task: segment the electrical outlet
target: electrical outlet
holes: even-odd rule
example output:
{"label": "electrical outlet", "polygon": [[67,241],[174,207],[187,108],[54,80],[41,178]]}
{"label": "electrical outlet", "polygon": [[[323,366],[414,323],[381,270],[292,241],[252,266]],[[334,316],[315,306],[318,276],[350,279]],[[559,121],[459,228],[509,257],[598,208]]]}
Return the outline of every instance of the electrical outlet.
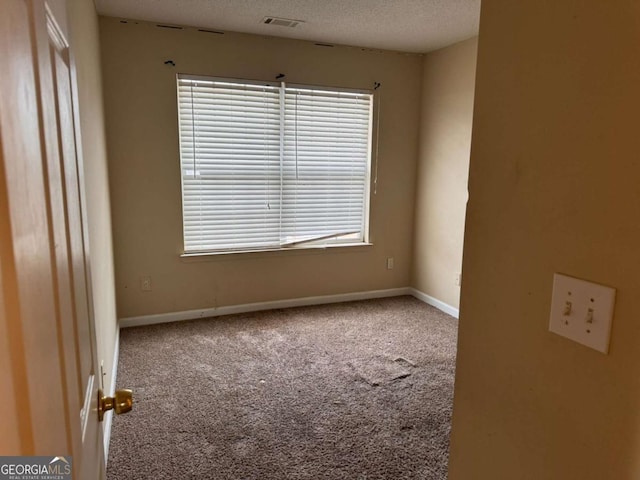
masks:
{"label": "electrical outlet", "polygon": [[142,291],[150,291],[152,290],[152,286],[151,277],[149,276],[141,276],[140,279],[140,287]]}
{"label": "electrical outlet", "polygon": [[455,278],[455,285],[457,286],[461,286],[461,273],[456,273]]}
{"label": "electrical outlet", "polygon": [[549,329],[552,332],[570,339],[606,354],[608,352],[616,289],[555,273],[554,278]]}
{"label": "electrical outlet", "polygon": [[394,259],[393,257],[389,257],[388,259],[387,257],[387,269],[390,270],[394,268]]}

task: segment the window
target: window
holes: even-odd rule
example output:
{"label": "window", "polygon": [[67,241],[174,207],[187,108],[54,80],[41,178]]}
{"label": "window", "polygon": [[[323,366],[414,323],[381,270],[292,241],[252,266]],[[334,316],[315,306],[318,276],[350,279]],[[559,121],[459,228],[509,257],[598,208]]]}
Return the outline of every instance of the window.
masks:
{"label": "window", "polygon": [[372,104],[372,93],[278,84],[178,75],[178,92],[182,186],[184,252],[191,253],[289,248],[317,244],[354,244],[367,242]]}

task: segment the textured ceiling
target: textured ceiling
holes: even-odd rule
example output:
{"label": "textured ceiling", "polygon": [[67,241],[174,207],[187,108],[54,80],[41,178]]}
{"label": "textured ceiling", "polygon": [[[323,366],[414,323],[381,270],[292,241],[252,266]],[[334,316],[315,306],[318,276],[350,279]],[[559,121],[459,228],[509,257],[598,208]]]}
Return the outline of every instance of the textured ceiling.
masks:
{"label": "textured ceiling", "polygon": [[[308,40],[319,42],[419,53],[431,51],[478,34],[480,0],[133,0],[96,0],[97,9],[101,15],[163,23]],[[265,16],[273,16],[305,21],[294,28],[261,24]]]}

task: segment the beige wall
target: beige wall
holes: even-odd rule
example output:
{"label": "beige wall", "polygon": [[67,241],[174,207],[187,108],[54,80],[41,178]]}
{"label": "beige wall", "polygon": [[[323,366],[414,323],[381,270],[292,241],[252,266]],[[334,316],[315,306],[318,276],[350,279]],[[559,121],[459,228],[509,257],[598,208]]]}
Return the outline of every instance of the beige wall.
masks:
{"label": "beige wall", "polygon": [[477,45],[477,37],[425,55],[423,74],[419,153],[416,195],[414,253],[412,280],[413,287],[455,308],[459,307],[460,288],[456,283],[456,275],[461,272],[471,134]]}
{"label": "beige wall", "polygon": [[[118,311],[120,318],[134,316],[290,298],[409,286],[413,229],[414,176],[417,154],[421,65],[421,56],[368,51],[358,48],[320,47],[308,42],[238,34],[219,35],[188,29],[183,31],[159,28],[151,24],[120,23],[116,18],[101,18],[100,22],[114,234]],[[175,77],[177,72],[228,77],[273,80],[278,73],[285,73],[289,82],[372,89],[375,80],[382,84],[378,193],[371,200],[371,239],[375,246],[339,249],[213,256],[197,261],[182,261],[181,201]],[[140,275],[151,275],[153,288],[152,292],[141,292]],[[386,270],[386,257],[395,257],[395,269]],[[163,64],[170,59],[177,63],[175,68]]]}
{"label": "beige wall", "polygon": [[117,320],[115,301],[114,271],[106,149],[98,27],[98,19],[92,0],[73,0],[68,2],[70,27],[74,52],[77,76],[80,122],[82,141],[91,261],[91,280],[93,293],[99,361],[103,361],[105,370],[104,385],[106,389],[110,388]]}
{"label": "beige wall", "polygon": [[[464,257],[464,267],[449,480],[565,480],[640,479],[640,325],[636,300],[640,295],[640,220],[640,175],[638,117],[640,110],[640,3],[619,1],[543,2],[536,0],[485,0],[482,5]],[[561,272],[618,288],[609,355],[605,355],[547,332],[553,272]]]}

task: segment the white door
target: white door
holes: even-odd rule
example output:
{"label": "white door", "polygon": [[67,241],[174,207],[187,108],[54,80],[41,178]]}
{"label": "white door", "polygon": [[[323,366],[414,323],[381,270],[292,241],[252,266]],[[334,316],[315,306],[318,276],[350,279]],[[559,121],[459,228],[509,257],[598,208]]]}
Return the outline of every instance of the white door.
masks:
{"label": "white door", "polygon": [[104,464],[101,429],[97,417],[97,401],[99,384],[92,300],[89,278],[90,269],[76,99],[74,66],[65,25],[63,0],[11,0],[2,0],[0,19],[0,194],[0,375],[4,392],[0,406],[0,455],[35,455],[72,456],[74,478],[85,480],[104,478]]}

